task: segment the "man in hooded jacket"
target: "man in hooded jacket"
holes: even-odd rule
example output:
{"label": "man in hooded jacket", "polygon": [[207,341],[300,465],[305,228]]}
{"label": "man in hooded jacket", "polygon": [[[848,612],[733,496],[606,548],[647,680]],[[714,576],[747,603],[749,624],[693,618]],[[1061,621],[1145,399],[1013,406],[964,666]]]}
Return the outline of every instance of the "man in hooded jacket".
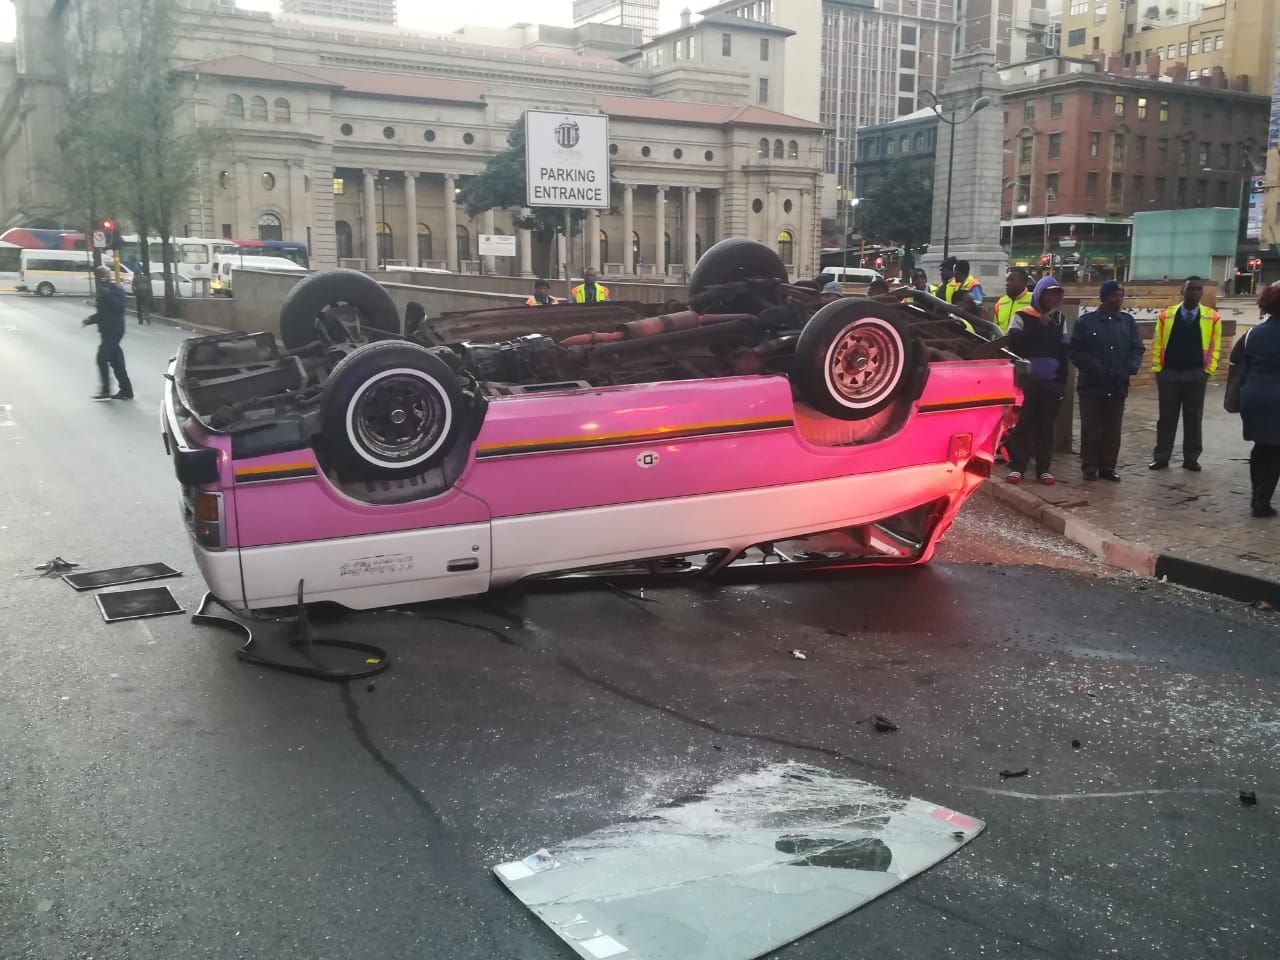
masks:
{"label": "man in hooded jacket", "polygon": [[1007,441],[1010,469],[1006,479],[1011,483],[1020,482],[1030,460],[1034,454],[1037,476],[1042,484],[1050,485],[1056,482],[1051,472],[1055,422],[1066,384],[1069,338],[1065,329],[1065,318],[1059,309],[1064,297],[1064,290],[1056,278],[1048,275],[1037,282],[1031,296],[1031,303],[1015,312],[1009,320],[1009,350],[1030,362],[1030,379],[1024,386],[1024,398],[1019,418]]}

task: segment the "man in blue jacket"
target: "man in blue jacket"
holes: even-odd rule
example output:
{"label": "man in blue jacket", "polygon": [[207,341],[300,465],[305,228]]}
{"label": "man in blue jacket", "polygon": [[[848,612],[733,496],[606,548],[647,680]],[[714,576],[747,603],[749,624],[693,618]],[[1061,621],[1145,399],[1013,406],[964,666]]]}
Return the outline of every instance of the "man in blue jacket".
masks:
{"label": "man in blue jacket", "polygon": [[[112,281],[110,269],[99,265],[94,271],[97,291],[95,313],[83,321],[83,325],[98,325],[100,342],[96,358],[100,376],[100,392],[92,398],[98,400],[118,399],[123,400],[133,400],[132,386],[126,370],[121,344],[125,329],[126,296],[122,288]],[[114,395],[110,391],[110,375],[108,367],[114,372],[119,390]]]}
{"label": "man in blue jacket", "polygon": [[1030,378],[1024,385],[1022,406],[1017,423],[1007,439],[1010,470],[1006,478],[1009,483],[1019,483],[1033,454],[1035,459],[1037,476],[1042,484],[1051,485],[1056,482],[1051,472],[1054,431],[1059,406],[1064,394],[1067,372],[1068,339],[1063,316],[1059,308],[1064,298],[1064,290],[1056,278],[1047,275],[1037,283],[1028,304],[1015,311],[1008,319],[1009,350],[1030,363]]}
{"label": "man in blue jacket", "polygon": [[1125,291],[1119,281],[1107,280],[1100,287],[1100,308],[1078,317],[1070,338],[1070,360],[1077,367],[1081,425],[1080,449],[1084,479],[1091,481],[1100,477],[1114,482],[1121,479],[1116,469],[1121,439],[1121,430],[1130,377],[1138,373],[1145,349],[1133,317],[1121,310]]}

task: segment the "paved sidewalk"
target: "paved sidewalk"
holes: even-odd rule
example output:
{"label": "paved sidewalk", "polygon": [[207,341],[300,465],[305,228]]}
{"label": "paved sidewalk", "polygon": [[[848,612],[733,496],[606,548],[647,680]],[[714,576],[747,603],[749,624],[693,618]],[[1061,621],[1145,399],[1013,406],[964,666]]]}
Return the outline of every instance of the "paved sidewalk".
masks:
{"label": "paved sidewalk", "polygon": [[[1029,479],[1016,486],[1005,483],[1006,468],[998,466],[988,486],[990,495],[1019,509],[1113,564],[1148,575],[1161,575],[1161,567],[1188,560],[1239,579],[1241,575],[1264,579],[1280,586],[1280,522],[1249,517],[1250,485],[1247,460],[1250,444],[1242,440],[1240,418],[1222,409],[1223,384],[1210,383],[1205,405],[1203,471],[1197,474],[1181,469],[1181,430],[1169,470],[1148,471],[1155,435],[1158,402],[1154,386],[1132,390],[1127,406],[1119,467],[1123,482],[1083,481],[1077,453],[1057,455],[1054,471],[1059,483],[1047,488]],[[1257,585],[1236,585],[1237,594],[1257,597]],[[1073,436],[1079,438],[1078,414]]]}

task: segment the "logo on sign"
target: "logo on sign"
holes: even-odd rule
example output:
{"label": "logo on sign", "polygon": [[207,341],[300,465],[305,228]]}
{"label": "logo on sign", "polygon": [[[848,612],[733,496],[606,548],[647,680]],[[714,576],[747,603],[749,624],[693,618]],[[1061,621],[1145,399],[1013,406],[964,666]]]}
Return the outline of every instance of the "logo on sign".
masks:
{"label": "logo on sign", "polygon": [[647,469],[656,465],[659,461],[659,454],[655,451],[650,450],[641,452],[636,458],[636,462],[639,467],[643,469]]}
{"label": "logo on sign", "polygon": [[554,135],[557,144],[563,149],[571,149],[577,146],[581,138],[581,131],[579,126],[576,122],[566,119],[555,128]]}

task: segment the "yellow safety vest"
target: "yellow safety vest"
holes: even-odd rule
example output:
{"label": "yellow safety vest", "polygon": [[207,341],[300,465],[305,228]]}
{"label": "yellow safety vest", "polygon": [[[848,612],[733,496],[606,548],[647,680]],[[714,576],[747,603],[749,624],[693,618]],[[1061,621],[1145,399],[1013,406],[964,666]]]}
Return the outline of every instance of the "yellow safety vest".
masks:
{"label": "yellow safety vest", "polygon": [[1000,328],[1002,332],[1007,333],[1013,315],[1025,307],[1031,306],[1032,300],[1032,291],[1027,289],[1015,299],[1010,298],[1007,294],[1000,297],[995,306],[995,322]]}
{"label": "yellow safety vest", "polygon": [[549,297],[545,303],[536,299],[534,296],[530,296],[526,301],[526,305],[533,307],[548,305],[556,305],[559,301],[553,297]]}
{"label": "yellow safety vest", "polygon": [[[945,286],[945,296],[942,297],[949,303],[951,303],[956,290],[962,286],[952,279]],[[980,284],[971,276],[965,278],[962,289],[967,292]]]}
{"label": "yellow safety vest", "polygon": [[[1199,310],[1204,370],[1211,377],[1216,371],[1219,359],[1221,343],[1221,316],[1213,309],[1201,304]],[[1153,345],[1152,373],[1159,373],[1163,368],[1168,343],[1177,314],[1181,307],[1180,303],[1169,307],[1160,313],[1157,319]]]}
{"label": "yellow safety vest", "polygon": [[[571,292],[572,299],[577,303],[586,303],[586,285],[584,284],[573,288]],[[603,302],[608,300],[609,296],[609,289],[600,283],[594,284],[596,293],[595,302]]]}

